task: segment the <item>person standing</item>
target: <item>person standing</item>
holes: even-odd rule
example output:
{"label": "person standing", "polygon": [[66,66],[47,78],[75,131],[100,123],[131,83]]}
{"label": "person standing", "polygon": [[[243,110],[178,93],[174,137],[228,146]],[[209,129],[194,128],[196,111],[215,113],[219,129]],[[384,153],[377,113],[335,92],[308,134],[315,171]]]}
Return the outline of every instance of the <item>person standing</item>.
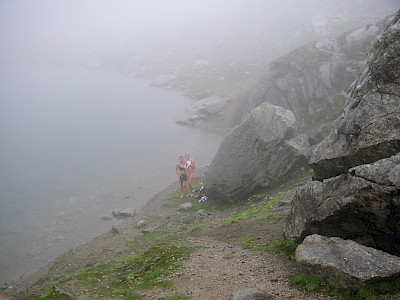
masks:
{"label": "person standing", "polygon": [[185,162],[183,156],[179,156],[179,160],[176,166],[176,172],[178,175],[180,185],[181,189],[181,198],[185,197],[184,196],[183,191],[185,189],[187,190],[186,182],[187,180],[187,176],[185,166]]}
{"label": "person standing", "polygon": [[195,162],[194,158],[190,157],[190,156],[187,152],[185,155],[186,160],[185,163],[186,174],[187,176],[187,181],[189,192],[188,196],[191,197],[193,197],[192,181],[193,181],[195,170]]}

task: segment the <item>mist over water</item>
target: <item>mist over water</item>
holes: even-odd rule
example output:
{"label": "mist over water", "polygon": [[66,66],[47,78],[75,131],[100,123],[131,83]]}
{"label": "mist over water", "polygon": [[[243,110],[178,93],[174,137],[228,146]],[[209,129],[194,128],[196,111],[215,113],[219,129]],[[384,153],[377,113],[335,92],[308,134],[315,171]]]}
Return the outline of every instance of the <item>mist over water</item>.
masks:
{"label": "mist over water", "polygon": [[111,210],[132,207],[139,209],[150,198],[166,186],[176,180],[175,167],[178,157],[186,152],[191,153],[200,167],[210,162],[218,147],[221,137],[198,130],[184,127],[173,122],[174,118],[190,104],[190,100],[173,91],[168,91],[151,87],[148,81],[124,77],[110,72],[73,69],[0,68],[0,197],[0,281],[2,282],[38,267],[51,260],[57,255],[80,243],[110,229],[113,221],[104,221],[100,217],[111,214]]}

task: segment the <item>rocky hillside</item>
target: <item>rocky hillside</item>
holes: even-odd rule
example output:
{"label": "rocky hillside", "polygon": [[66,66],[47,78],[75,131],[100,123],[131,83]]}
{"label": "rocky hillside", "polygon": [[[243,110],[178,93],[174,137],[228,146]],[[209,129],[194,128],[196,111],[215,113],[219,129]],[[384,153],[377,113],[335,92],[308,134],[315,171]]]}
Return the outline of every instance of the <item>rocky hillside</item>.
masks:
{"label": "rocky hillside", "polygon": [[[389,22],[390,16],[376,23],[367,25],[355,30],[349,31],[335,38],[322,39],[318,37],[319,42],[312,42],[294,50],[288,54],[271,61],[269,65],[269,71],[265,74],[266,66],[265,62],[258,66],[257,74],[263,74],[255,76],[253,69],[244,72],[251,75],[255,78],[261,77],[256,86],[241,94],[233,93],[229,95],[223,94],[219,97],[201,97],[190,106],[182,116],[178,116],[177,121],[181,124],[193,126],[199,126],[206,130],[222,131],[233,127],[249,115],[251,111],[262,103],[267,102],[291,110],[295,115],[298,129],[302,132],[309,132],[316,129],[317,135],[326,134],[330,125],[340,114],[344,106],[350,84],[356,79],[365,61],[366,55],[374,38],[378,36]],[[178,80],[176,76],[168,75],[162,75],[154,84],[166,87]],[[250,87],[245,76],[240,84],[235,82],[235,86]],[[209,65],[204,62],[202,74],[209,74]],[[239,76],[233,68],[229,71],[229,76]],[[223,81],[215,81],[223,85]]]}
{"label": "rocky hillside", "polygon": [[[287,222],[285,232],[286,239],[302,243],[296,250],[296,260],[306,274],[320,278],[332,285],[351,289],[370,288],[374,285],[398,287],[400,272],[400,195],[400,16],[400,12],[388,19],[382,33],[373,40],[359,75],[351,85],[342,115],[336,119],[328,136],[320,143],[309,148],[311,155],[309,163],[314,172],[313,181],[297,190]],[[300,120],[300,127],[314,125],[311,116],[317,113],[312,106],[301,111],[305,99],[316,99],[334,87],[335,77],[323,76],[324,67],[333,66],[334,59],[318,64],[320,57],[309,56],[313,63],[308,65],[304,55],[298,63],[319,73],[317,85],[308,76],[302,77],[302,68],[291,63],[275,65],[275,74],[283,75],[275,80],[280,86],[269,86],[266,93],[272,102],[282,99],[275,105],[265,102],[255,108],[237,128],[224,138],[205,178],[205,187],[210,199],[238,203],[258,190],[273,186],[274,180],[288,176],[290,168],[304,166],[308,154],[304,149],[310,139],[307,135],[294,135],[295,113]],[[344,73],[334,73],[341,80]],[[296,67],[297,78],[292,67]],[[285,109],[285,105],[294,110]]]}
{"label": "rocky hillside", "polygon": [[299,189],[294,197],[292,209],[287,221],[286,237],[305,242],[296,251],[296,259],[303,265],[306,272],[311,272],[329,282],[348,287],[363,286],[383,280],[392,280],[400,275],[400,127],[400,10],[382,33],[372,44],[365,63],[359,76],[352,86],[343,114],[335,121],[331,132],[316,148],[309,162],[314,171],[314,181]]}
{"label": "rocky hillside", "polygon": [[272,62],[268,73],[264,75],[256,87],[252,90],[248,100],[248,104],[245,114],[247,114],[260,104],[266,102],[283,107],[290,110],[295,114],[298,125],[303,128],[316,127],[327,122],[331,122],[338,117],[344,106],[350,84],[356,79],[364,62],[367,53],[373,39],[380,34],[389,22],[389,17],[375,24],[371,24],[342,35],[338,37],[311,43],[295,50],[287,55]]}
{"label": "rocky hillside", "polygon": [[[271,65],[271,70],[253,91],[249,99],[249,105],[255,107],[237,127],[225,136],[211,164],[210,169],[205,181],[206,190],[210,197],[224,201],[237,202],[260,189],[267,188],[277,179],[300,167],[307,168],[307,163],[316,147],[320,150],[323,146],[316,146],[327,134],[332,122],[343,110],[347,91],[359,72],[361,64],[365,64],[366,51],[371,47],[370,53],[376,53],[371,45],[372,39],[392,22],[394,15],[375,25],[367,26],[336,39],[327,40],[300,48],[289,55],[275,61]],[[383,112],[374,114],[372,108],[366,106],[362,112],[357,114],[363,116],[356,128],[349,128],[353,135],[361,128],[380,131],[385,136],[396,136],[398,130],[388,126],[384,128],[367,125],[379,119],[386,124],[396,124],[395,115],[385,117]],[[311,162],[312,167],[320,173],[329,172],[326,168],[329,164],[331,170],[335,167],[340,169],[342,162],[338,159],[332,160],[327,158],[317,166]],[[334,149],[348,149],[348,139],[341,141],[334,140],[321,151],[328,154]],[[396,71],[382,70],[374,63],[374,72],[381,74],[379,78],[387,78],[386,71],[390,78],[396,78]],[[361,158],[360,152],[345,159],[356,165]],[[397,151],[396,140],[377,147],[393,147],[392,155]],[[396,111],[390,104],[392,100],[383,99],[388,103],[384,109]],[[354,139],[352,148],[362,141]],[[343,126],[354,126],[345,124],[337,130],[342,130]],[[373,63],[369,54],[368,63]]]}

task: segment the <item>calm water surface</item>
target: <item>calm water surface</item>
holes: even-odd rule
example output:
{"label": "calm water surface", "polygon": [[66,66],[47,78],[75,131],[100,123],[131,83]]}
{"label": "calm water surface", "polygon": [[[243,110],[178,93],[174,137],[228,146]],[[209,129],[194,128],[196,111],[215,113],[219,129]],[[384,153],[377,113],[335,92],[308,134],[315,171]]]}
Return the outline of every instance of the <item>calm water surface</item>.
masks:
{"label": "calm water surface", "polygon": [[172,122],[192,101],[175,91],[168,91],[151,87],[148,81],[129,78],[109,72],[67,69],[0,68],[0,284],[28,273],[50,261],[63,252],[110,229],[114,221],[104,221],[100,217],[111,214],[112,210],[130,207],[141,208],[147,200],[176,179],[175,166],[178,156],[188,152],[195,157],[197,166],[204,166],[210,162],[220,143],[222,137],[182,126]]}

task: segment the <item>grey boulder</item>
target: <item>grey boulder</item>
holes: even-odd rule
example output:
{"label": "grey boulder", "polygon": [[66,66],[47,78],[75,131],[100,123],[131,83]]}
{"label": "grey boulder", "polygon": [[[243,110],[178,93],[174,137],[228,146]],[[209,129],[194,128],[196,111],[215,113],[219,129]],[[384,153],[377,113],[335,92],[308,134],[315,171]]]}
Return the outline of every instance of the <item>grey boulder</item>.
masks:
{"label": "grey boulder", "polygon": [[301,266],[304,272],[310,274],[317,276],[332,285],[346,288],[359,289],[369,284],[376,283],[380,281],[396,278],[400,275],[400,257],[394,256],[379,250],[361,245],[351,240],[346,240],[336,237],[328,238],[315,234],[307,237],[302,244],[297,247],[296,252],[296,260]]}
{"label": "grey boulder", "polygon": [[372,244],[379,249],[395,254],[400,252],[400,241],[398,234],[400,227],[400,200],[399,191],[396,186],[399,175],[400,154],[389,158],[380,160],[373,164],[363,165],[350,169],[350,173],[328,179],[323,182],[314,181],[297,190],[292,202],[292,207],[287,219],[287,225],[285,231],[285,237],[301,241],[308,235],[317,233],[328,236],[336,236],[348,239],[364,239],[367,235],[369,240],[374,240]]}
{"label": "grey boulder", "polygon": [[308,139],[304,136],[295,137],[296,124],[294,114],[290,111],[278,106],[265,102],[258,107],[237,127],[224,138],[215,156],[210,165],[205,178],[205,188],[210,199],[233,203],[245,199],[259,189],[269,186],[275,178],[283,176],[296,167],[307,166],[308,158]]}

